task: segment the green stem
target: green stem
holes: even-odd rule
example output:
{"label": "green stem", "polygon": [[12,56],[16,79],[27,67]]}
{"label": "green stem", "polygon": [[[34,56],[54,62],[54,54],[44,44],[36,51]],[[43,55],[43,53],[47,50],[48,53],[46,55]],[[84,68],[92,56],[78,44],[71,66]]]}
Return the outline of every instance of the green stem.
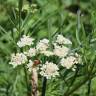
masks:
{"label": "green stem", "polygon": [[77,25],[76,34],[76,38],[79,45],[81,46],[81,44],[79,36],[81,26],[80,21],[80,16],[81,12],[82,11],[78,10],[77,15]]}
{"label": "green stem", "polygon": [[[92,80],[90,78],[88,82],[88,87],[87,96],[90,96],[91,86],[91,84]],[[89,70],[88,74],[90,77],[92,72],[94,68],[94,66],[96,64],[92,63],[91,63],[91,70]],[[94,61],[95,63],[95,60]]]}
{"label": "green stem", "polygon": [[52,50],[52,38],[51,34],[52,30],[51,27],[52,29],[52,24],[51,19],[48,19],[48,31],[49,43],[50,50]]}
{"label": "green stem", "polygon": [[43,83],[42,86],[43,84],[42,89],[42,95],[40,96],[45,96],[46,92],[46,90],[47,80],[45,76],[43,79]]}
{"label": "green stem", "polygon": [[19,7],[19,29],[18,27],[19,31],[19,37],[21,37],[21,13],[23,4],[23,0],[19,0],[18,9]]}
{"label": "green stem", "polygon": [[91,81],[93,80],[89,79],[88,84],[88,89],[87,96],[90,96],[91,86]]}
{"label": "green stem", "polygon": [[23,69],[24,67],[25,78],[27,90],[27,96],[29,96],[29,84],[28,79],[27,75],[28,77],[26,66],[24,64]]}
{"label": "green stem", "polygon": [[64,15],[63,11],[64,11],[62,7],[63,5],[63,4],[62,0],[59,0],[59,9],[60,7],[59,16],[59,21],[60,27],[59,25],[60,29],[59,31],[61,35],[63,32],[63,26],[64,24],[62,23],[65,23],[64,20],[65,19],[63,15]]}
{"label": "green stem", "polygon": [[79,72],[78,68],[77,68],[73,77],[72,79],[71,77],[71,84],[69,85],[67,90],[66,93],[68,93],[68,91],[69,91],[71,87],[74,83],[78,74],[78,70]]}

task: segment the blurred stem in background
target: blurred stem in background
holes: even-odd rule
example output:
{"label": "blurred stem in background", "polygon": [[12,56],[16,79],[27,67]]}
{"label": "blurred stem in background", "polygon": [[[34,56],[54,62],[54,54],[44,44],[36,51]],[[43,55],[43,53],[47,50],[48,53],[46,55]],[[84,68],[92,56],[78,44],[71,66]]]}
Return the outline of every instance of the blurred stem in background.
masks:
{"label": "blurred stem in background", "polygon": [[81,16],[80,18],[81,14],[81,11],[79,9],[77,12],[77,25],[76,34],[76,38],[79,45],[80,46],[82,46],[80,39],[80,31],[81,25],[80,20]]}
{"label": "blurred stem in background", "polygon": [[[19,15],[18,20],[19,25],[18,23],[19,34],[19,38],[21,38],[22,29],[21,28],[22,25],[20,24],[22,24],[21,15],[23,4],[23,0],[19,0],[18,3],[19,14],[18,17]],[[26,85],[27,91],[27,96],[29,96],[29,84],[27,76],[28,77],[26,66],[25,64],[23,67],[24,68],[25,78]]]}
{"label": "blurred stem in background", "polygon": [[21,31],[22,33],[21,28],[21,15],[23,4],[23,0],[19,0],[18,9],[19,7],[19,15],[18,20],[19,18],[18,22],[19,20],[19,29],[18,27],[19,31],[19,37],[21,37]]}
{"label": "blurred stem in background", "polygon": [[87,96],[90,96],[91,88],[91,81],[93,80],[89,79],[88,84],[88,89]]}
{"label": "blurred stem in background", "polygon": [[29,87],[28,76],[26,66],[25,64],[23,67],[24,68],[25,78],[26,85],[27,91],[27,96],[29,96],[30,92],[29,94]]}

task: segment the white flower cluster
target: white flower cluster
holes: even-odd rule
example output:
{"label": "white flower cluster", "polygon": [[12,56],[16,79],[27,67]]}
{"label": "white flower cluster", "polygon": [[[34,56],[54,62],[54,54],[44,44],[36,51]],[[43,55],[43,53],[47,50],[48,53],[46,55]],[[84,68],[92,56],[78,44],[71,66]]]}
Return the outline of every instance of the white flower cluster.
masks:
{"label": "white flower cluster", "polygon": [[17,44],[20,48],[25,46],[28,45],[29,46],[33,44],[34,39],[29,37],[30,36],[22,35],[24,36],[20,39],[21,40],[17,42]]}
{"label": "white flower cluster", "polygon": [[66,38],[62,35],[58,35],[57,38],[56,42],[59,44],[72,44],[72,42],[68,39]]}
{"label": "white flower cluster", "polygon": [[[73,67],[73,65],[78,63],[79,62],[78,57],[79,59],[79,56],[75,57],[76,56],[71,56],[69,52],[70,50],[71,49],[65,46],[69,44],[71,45],[73,43],[68,39],[63,36],[64,35],[59,35],[57,36],[55,41],[52,41],[52,48],[53,46],[52,50],[48,50],[50,49],[49,40],[45,38],[41,40],[35,44],[33,43],[34,39],[28,36],[24,35],[23,36],[17,43],[17,44],[20,48],[25,47],[25,48],[24,52],[20,53],[12,54],[11,59],[10,65],[11,63],[13,66],[13,68],[17,67],[18,65],[25,64],[26,62],[26,67],[27,67],[29,72],[32,72],[32,67],[33,69],[35,62],[37,65],[40,64],[40,70],[39,70],[41,75],[47,78],[48,79],[53,78],[51,77],[55,77],[59,75],[59,69],[57,65],[53,63],[48,61],[49,59],[45,61],[45,64],[42,64],[42,58],[40,58],[40,63],[38,60],[40,56],[42,53],[43,55],[41,57],[43,56],[47,56],[47,58],[52,58],[49,56],[53,56],[53,57],[57,56],[60,60],[59,62],[61,66],[66,67],[64,68],[69,69]],[[35,47],[31,47],[31,45],[34,45],[32,44],[36,45]],[[27,50],[25,46],[29,46]],[[39,57],[37,57],[38,55]],[[46,57],[42,57],[44,58]]]}
{"label": "white flower cluster", "polygon": [[43,39],[38,42],[36,47],[37,51],[42,52],[42,51],[46,51],[49,46],[48,42],[49,44],[49,40],[47,39]]}
{"label": "white flower cluster", "polygon": [[45,65],[44,63],[42,67],[41,66],[41,70],[40,74],[48,79],[52,79],[50,78],[55,77],[59,75],[58,69],[59,71],[59,69],[57,65],[51,62],[46,61]]}
{"label": "white flower cluster", "polygon": [[69,48],[65,46],[65,44],[68,45],[70,44],[71,46],[72,42],[68,39],[64,37],[64,36],[59,34],[58,36],[57,34],[56,42],[52,44],[54,45],[54,51],[53,49],[54,55],[61,57],[59,58],[61,58],[65,57],[68,53],[70,49]]}
{"label": "white flower cluster", "polygon": [[[12,54],[11,59],[11,60],[10,64],[13,65],[13,68],[17,67],[17,66],[22,64],[27,63],[28,59],[27,57],[32,57],[36,55],[36,49],[35,48],[31,48],[25,52],[21,53]],[[20,41],[17,42],[17,44],[21,49],[21,47],[30,46],[33,44],[34,39],[28,36],[24,35],[23,36],[20,40]],[[31,70],[30,67],[33,63],[33,61],[32,63],[30,59],[29,62],[27,65],[29,72]],[[32,68],[32,67],[31,66],[31,68]]]}
{"label": "white flower cluster", "polygon": [[78,58],[74,56],[69,56],[66,58],[62,58],[60,62],[60,64],[64,67],[68,69],[72,68],[72,67],[74,64],[78,64],[79,62]]}
{"label": "white flower cluster", "polygon": [[50,56],[51,56],[55,54],[51,51],[46,50],[41,52],[43,55],[44,53],[44,55],[49,57]]}
{"label": "white flower cluster", "polygon": [[23,64],[27,61],[27,57],[22,53],[15,53],[17,54],[12,54],[11,58],[11,62],[8,63],[13,65],[13,68],[17,67],[19,65]]}
{"label": "white flower cluster", "polygon": [[69,50],[70,49],[64,46],[60,47],[62,46],[55,45],[54,47],[55,47],[53,51],[54,51],[54,55],[61,57],[60,58],[64,57],[68,54]]}
{"label": "white flower cluster", "polygon": [[36,49],[35,48],[31,48],[26,52],[24,52],[24,54],[30,57],[32,57],[36,55]]}

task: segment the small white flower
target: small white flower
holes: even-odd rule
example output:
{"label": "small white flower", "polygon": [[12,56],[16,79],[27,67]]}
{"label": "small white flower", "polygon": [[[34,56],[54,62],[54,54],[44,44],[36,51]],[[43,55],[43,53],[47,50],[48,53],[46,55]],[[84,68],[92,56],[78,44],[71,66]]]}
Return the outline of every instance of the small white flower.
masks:
{"label": "small white flower", "polygon": [[69,50],[70,49],[64,46],[60,47],[62,46],[56,46],[58,45],[54,46],[55,47],[53,51],[55,53],[53,54],[60,57],[60,58],[64,57],[68,54]]}
{"label": "small white flower", "polygon": [[27,65],[28,71],[31,72],[32,72],[32,68],[34,63],[33,61],[29,60],[29,63]]}
{"label": "small white flower", "polygon": [[37,51],[42,52],[40,51],[45,51],[49,46],[48,42],[49,44],[49,40],[48,39],[44,39],[42,40],[41,40],[38,42],[36,47]]}
{"label": "small white flower", "polygon": [[13,69],[14,68],[19,65],[23,64],[27,61],[27,57],[22,53],[15,53],[17,54],[12,54],[11,58],[11,62],[8,63],[13,65]]}
{"label": "small white flower", "polygon": [[41,71],[40,74],[48,79],[52,79],[50,78],[55,77],[59,75],[58,69],[59,71],[59,69],[57,65],[51,62],[48,62],[48,61],[41,67]]}
{"label": "small white flower", "polygon": [[40,39],[40,43],[48,44],[49,42],[49,40],[45,38],[41,40]]}
{"label": "small white flower", "polygon": [[24,52],[24,54],[30,57],[32,57],[36,55],[36,49],[35,48],[31,48],[26,52]]}
{"label": "small white flower", "polygon": [[49,57],[50,56],[54,55],[55,54],[51,51],[43,51],[40,53],[44,54],[44,55]]}
{"label": "small white flower", "polygon": [[77,58],[73,56],[70,56],[66,58],[62,58],[60,62],[61,65],[66,68],[69,69],[75,64],[79,63],[78,59]]}
{"label": "small white flower", "polygon": [[17,42],[17,44],[20,48],[25,46],[28,45],[29,46],[33,44],[34,39],[29,37],[30,36],[22,35],[24,36],[20,39],[21,40]]}
{"label": "small white flower", "polygon": [[44,51],[48,48],[48,45],[43,43],[41,43],[39,42],[36,47],[37,51],[41,51],[39,52]]}
{"label": "small white flower", "polygon": [[57,38],[56,42],[60,44],[72,44],[72,42],[68,39],[66,38],[62,35],[58,35]]}

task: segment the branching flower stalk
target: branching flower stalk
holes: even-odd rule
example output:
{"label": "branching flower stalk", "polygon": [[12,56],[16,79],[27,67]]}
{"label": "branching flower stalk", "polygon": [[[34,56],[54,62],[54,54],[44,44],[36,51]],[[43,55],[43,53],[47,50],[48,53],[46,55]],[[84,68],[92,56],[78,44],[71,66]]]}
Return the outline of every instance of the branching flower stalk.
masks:
{"label": "branching flower stalk", "polygon": [[[33,38],[29,36],[23,35],[17,43],[17,45],[20,49],[22,48],[26,50],[22,50],[22,52],[17,53],[13,53],[11,57],[11,60],[9,64],[13,65],[13,69],[14,68],[23,64],[24,65],[24,69],[26,81],[27,89],[27,94],[29,89],[28,87],[29,83],[27,79],[27,73],[29,70],[29,74],[33,74],[31,75],[32,83],[32,96],[38,96],[38,89],[37,91],[38,83],[38,73],[44,78],[42,86],[42,96],[45,96],[46,90],[47,79],[51,79],[56,77],[59,76],[59,71],[59,66],[60,66],[67,69],[70,69],[75,67],[75,64],[78,64],[80,56],[76,53],[70,53],[69,55],[69,48],[64,45],[66,44],[70,45],[73,43],[68,39],[64,37],[65,36],[59,34],[59,35],[56,36],[56,40],[53,40],[52,38],[48,40],[48,39],[45,38],[41,40],[38,42],[37,43],[35,47],[31,45],[34,45],[34,38]],[[52,61],[55,56],[57,58],[56,61]],[[42,57],[39,58],[39,56],[37,60],[37,57],[38,55]],[[28,49],[25,47],[29,46]],[[60,64],[59,65],[58,67],[58,63]],[[57,60],[59,62],[57,63]],[[50,34],[49,36],[51,36]],[[50,60],[51,58],[51,62]],[[50,43],[49,41],[50,40]]]}
{"label": "branching flower stalk", "polygon": [[[24,71],[25,73],[27,92],[29,96],[29,87],[28,89],[29,83],[27,79],[27,73],[28,71],[31,76],[32,91],[31,95],[34,96],[38,96],[38,74],[39,74],[44,78],[42,86],[42,96],[45,96],[46,91],[47,79],[57,78],[55,77],[59,76],[59,66],[63,67],[61,68],[71,69],[75,67],[75,64],[78,64],[79,60],[79,55],[76,53],[69,53],[69,49],[70,51],[71,49],[64,45],[72,45],[72,42],[68,39],[63,36],[64,35],[58,34],[54,40],[51,36],[51,34],[52,30],[49,30],[50,29],[52,25],[50,23],[49,25],[50,21],[48,24],[49,35],[49,40],[46,38],[40,40],[35,44],[34,45],[34,41],[35,39],[29,36],[23,35],[21,37],[17,43],[17,46],[21,49],[23,48],[22,52],[14,53],[11,56],[11,60],[9,64],[13,65],[13,68],[16,68],[17,66],[24,65]],[[58,58],[55,61],[51,58],[56,58],[54,57]],[[33,46],[35,45],[35,47]],[[37,57],[38,56],[40,57]],[[51,62],[50,60],[51,59]]]}

